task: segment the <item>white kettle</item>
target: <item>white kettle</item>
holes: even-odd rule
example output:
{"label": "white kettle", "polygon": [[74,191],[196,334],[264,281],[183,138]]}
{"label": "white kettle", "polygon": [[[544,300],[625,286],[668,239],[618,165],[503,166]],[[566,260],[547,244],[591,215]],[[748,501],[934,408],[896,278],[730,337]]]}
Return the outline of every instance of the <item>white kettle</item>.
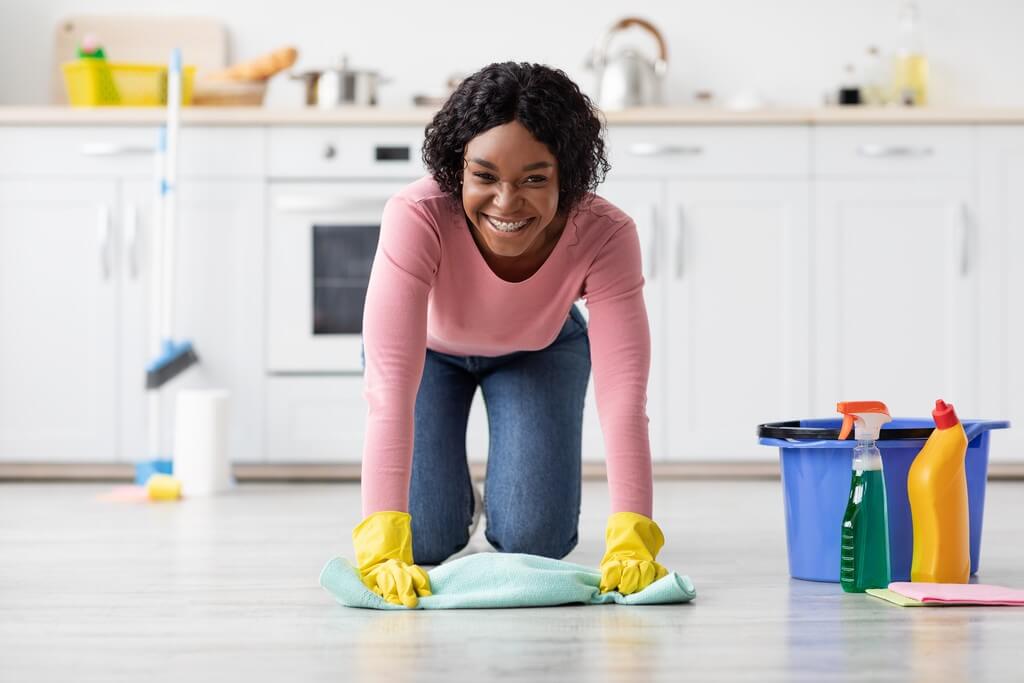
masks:
{"label": "white kettle", "polygon": [[[667,68],[667,47],[663,35],[649,22],[639,17],[627,17],[616,22],[608,31],[592,54],[587,66],[595,71],[597,87],[595,100],[600,108],[610,110],[661,104],[663,83]],[[637,26],[652,34],[658,45],[658,56],[653,60],[632,48],[625,48],[609,58],[608,51],[611,40],[616,33],[632,26]]]}

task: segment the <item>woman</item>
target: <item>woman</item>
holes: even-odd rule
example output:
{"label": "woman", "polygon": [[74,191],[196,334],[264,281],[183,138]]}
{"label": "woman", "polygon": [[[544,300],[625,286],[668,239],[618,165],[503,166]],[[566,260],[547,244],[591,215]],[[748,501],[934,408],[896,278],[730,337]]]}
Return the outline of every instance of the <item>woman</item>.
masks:
{"label": "woman", "polygon": [[[431,174],[401,190],[386,206],[364,310],[365,392],[369,407],[362,471],[364,521],[352,533],[363,583],[389,601],[415,607],[419,596],[429,595],[429,577],[414,563],[437,564],[467,544],[478,503],[466,463],[465,441],[469,407],[479,384],[487,407],[490,439],[486,478],[487,539],[498,550],[562,558],[576,546],[580,499],[582,409],[591,365],[606,449],[612,513],[608,521],[600,589],[634,593],[667,573],[654,559],[665,540],[651,517],[652,492],[646,395],[651,351],[638,237],[633,220],[593,192],[608,171],[600,121],[591,102],[564,73],[538,64],[495,63],[464,80],[427,127],[423,158]],[[573,302],[586,298],[590,330]]]}

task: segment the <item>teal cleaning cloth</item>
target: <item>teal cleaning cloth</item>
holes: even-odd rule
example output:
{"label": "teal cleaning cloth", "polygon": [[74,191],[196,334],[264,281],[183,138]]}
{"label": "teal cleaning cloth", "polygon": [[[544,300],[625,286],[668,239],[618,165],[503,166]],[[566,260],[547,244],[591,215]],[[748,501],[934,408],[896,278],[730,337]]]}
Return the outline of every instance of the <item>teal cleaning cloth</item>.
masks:
{"label": "teal cleaning cloth", "polygon": [[[433,595],[419,598],[419,609],[451,609],[555,606],[574,603],[591,604],[615,603],[629,605],[644,605],[682,603],[695,599],[696,591],[689,577],[672,572],[637,593],[625,596],[617,592],[600,593],[600,572],[568,562],[533,555],[509,553],[477,553],[436,567],[428,572]],[[353,565],[341,558],[334,558],[326,564],[320,575],[320,584],[342,604],[350,607],[380,609],[408,609],[403,606],[389,603],[365,587]]]}

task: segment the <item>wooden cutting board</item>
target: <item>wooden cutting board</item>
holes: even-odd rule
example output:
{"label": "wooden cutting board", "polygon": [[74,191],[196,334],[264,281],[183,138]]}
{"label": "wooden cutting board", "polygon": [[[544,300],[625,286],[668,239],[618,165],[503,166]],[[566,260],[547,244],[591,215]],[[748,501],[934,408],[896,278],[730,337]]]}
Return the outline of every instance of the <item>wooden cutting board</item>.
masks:
{"label": "wooden cutting board", "polygon": [[63,18],[55,27],[51,89],[51,102],[55,104],[68,104],[60,64],[77,58],[77,49],[85,35],[93,34],[104,49],[107,59],[112,62],[168,63],[172,48],[181,48],[184,65],[195,65],[200,70],[219,69],[228,65],[227,33],[222,23],[214,19],[191,17],[118,16],[79,15]]}

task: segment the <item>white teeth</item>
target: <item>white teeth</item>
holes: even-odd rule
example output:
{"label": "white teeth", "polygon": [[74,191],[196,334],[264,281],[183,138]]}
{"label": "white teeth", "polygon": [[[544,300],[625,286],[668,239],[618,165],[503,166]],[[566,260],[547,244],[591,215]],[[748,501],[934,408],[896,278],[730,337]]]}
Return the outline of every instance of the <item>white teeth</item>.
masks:
{"label": "white teeth", "polygon": [[496,220],[493,217],[487,216],[487,220],[497,229],[504,232],[513,232],[518,230],[525,226],[529,221],[529,219],[523,221],[512,223],[508,223]]}

